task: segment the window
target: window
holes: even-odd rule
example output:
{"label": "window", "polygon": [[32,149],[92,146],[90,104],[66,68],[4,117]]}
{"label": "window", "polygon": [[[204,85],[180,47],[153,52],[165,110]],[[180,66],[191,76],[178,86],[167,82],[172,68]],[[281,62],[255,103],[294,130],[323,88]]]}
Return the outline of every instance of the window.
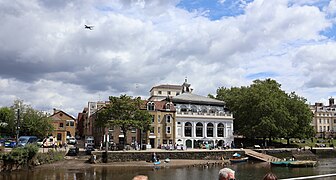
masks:
{"label": "window", "polygon": [[160,123],[161,119],[160,120],[160,115],[158,115],[158,123]]}
{"label": "window", "polygon": [[192,124],[190,122],[186,122],[188,123],[185,123],[185,127],[184,134],[185,132],[185,137],[191,137],[192,128]]}
{"label": "window", "polygon": [[158,94],[162,94],[162,91],[158,91]]}
{"label": "window", "polygon": [[60,128],[63,128],[64,126],[63,122],[62,124],[61,122],[59,125]]}
{"label": "window", "polygon": [[152,120],[151,120],[153,124],[155,122],[154,115],[151,115]]}
{"label": "window", "polygon": [[219,123],[217,127],[217,136],[220,137],[224,137],[224,125],[221,123]]}
{"label": "window", "polygon": [[158,134],[160,134],[161,130],[160,126],[159,128],[158,126],[158,132],[157,130]]}
{"label": "window", "polygon": [[150,134],[154,134],[154,129],[153,127],[150,131]]}
{"label": "window", "polygon": [[213,137],[213,131],[214,127],[212,123],[208,123],[207,126],[207,137]]}
{"label": "window", "polygon": [[170,115],[166,115],[166,123],[171,123],[171,116]]}
{"label": "window", "polygon": [[152,111],[156,110],[155,109],[155,105],[154,102],[148,102],[147,105],[147,110]]}
{"label": "window", "polygon": [[168,102],[166,105],[166,109],[170,109],[170,104]]}
{"label": "window", "polygon": [[170,95],[171,95],[171,91],[168,91],[167,94]]}
{"label": "window", "polygon": [[[176,123],[180,125],[181,123],[182,122],[178,122]],[[336,120],[335,119],[335,121],[336,121]]]}
{"label": "window", "polygon": [[203,124],[199,122],[199,123],[196,124],[196,137],[203,137]]}
{"label": "window", "polygon": [[320,125],[322,122],[322,120],[320,118],[319,121]]}
{"label": "window", "polygon": [[[60,141],[62,140],[62,134],[61,133],[57,133],[57,140]],[[63,123],[62,122],[62,124],[63,124]]]}
{"label": "window", "polygon": [[133,133],[137,132],[136,131],[136,128],[132,128],[131,131]]}
{"label": "window", "polygon": [[168,126],[166,128],[166,134],[171,134],[171,128],[172,127]]}

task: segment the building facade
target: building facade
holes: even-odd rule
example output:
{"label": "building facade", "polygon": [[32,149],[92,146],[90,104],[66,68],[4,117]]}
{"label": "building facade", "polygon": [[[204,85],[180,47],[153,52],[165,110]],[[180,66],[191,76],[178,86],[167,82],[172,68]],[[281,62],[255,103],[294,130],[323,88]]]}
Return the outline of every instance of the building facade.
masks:
{"label": "building facade", "polygon": [[149,100],[152,101],[158,101],[165,100],[168,96],[171,97],[179,95],[182,93],[182,86],[180,85],[171,85],[168,84],[164,85],[160,85],[152,87],[150,91],[150,95]]}
{"label": "building facade", "polygon": [[325,105],[322,103],[314,103],[316,104],[310,106],[310,108],[313,114],[313,120],[311,124],[314,128],[316,133],[316,137],[323,138],[332,138],[336,137],[336,106],[334,103],[334,98],[331,97],[329,100],[329,105]]}
{"label": "building facade", "polygon": [[233,116],[225,107],[225,102],[193,94],[189,84],[185,81],[183,85],[182,94],[179,95],[172,98],[172,102],[173,102],[176,109],[175,138],[175,143],[178,145],[182,145],[188,148],[193,148],[216,147],[231,146],[234,139],[233,134]]}
{"label": "building facade", "polygon": [[173,104],[170,100],[169,97],[167,100],[157,101],[146,101],[147,110],[152,116],[152,124],[151,122],[152,129],[147,135],[148,139],[147,140],[147,144],[150,144],[152,148],[157,148],[163,146],[170,146],[174,145],[175,139],[175,119],[176,121],[175,114],[175,108]]}
{"label": "building facade", "polygon": [[62,143],[62,144],[66,142],[67,137],[75,137],[76,129],[76,120],[72,116],[68,114],[63,111],[54,109],[54,111],[52,115],[49,117],[52,119],[52,123],[54,127],[54,131],[52,132],[52,136],[56,138],[58,142]]}

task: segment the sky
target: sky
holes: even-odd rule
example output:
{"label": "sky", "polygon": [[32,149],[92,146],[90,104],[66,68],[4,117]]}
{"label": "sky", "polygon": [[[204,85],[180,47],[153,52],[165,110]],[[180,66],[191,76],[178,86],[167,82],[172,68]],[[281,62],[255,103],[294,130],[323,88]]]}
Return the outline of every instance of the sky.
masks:
{"label": "sky", "polygon": [[[326,103],[331,96],[336,98],[336,0],[201,0],[197,1],[187,0],[55,0],[0,0],[0,107],[11,106],[18,98],[38,110],[51,112],[53,108],[60,109],[76,117],[90,101],[105,101],[110,96],[119,96],[123,94],[148,98],[151,87],[162,84],[182,84],[186,77],[194,90],[195,94],[203,95],[214,94],[219,87],[237,87],[251,85],[254,80],[270,78],[276,80],[287,93],[294,92],[306,98],[308,103],[322,102]],[[84,24],[94,26],[93,30],[85,29]]]}

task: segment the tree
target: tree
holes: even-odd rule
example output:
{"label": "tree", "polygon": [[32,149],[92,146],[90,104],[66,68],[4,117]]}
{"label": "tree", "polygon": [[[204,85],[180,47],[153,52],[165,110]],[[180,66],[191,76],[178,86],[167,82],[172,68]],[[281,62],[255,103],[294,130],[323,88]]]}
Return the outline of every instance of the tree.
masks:
{"label": "tree", "polygon": [[8,107],[3,107],[1,108],[0,109],[0,130],[1,134],[14,137],[16,132],[16,120],[14,110]]}
{"label": "tree", "polygon": [[110,102],[105,108],[98,112],[98,116],[97,123],[100,127],[107,127],[116,126],[120,127],[123,133],[124,137],[124,147],[127,143],[127,132],[133,128],[136,128],[142,130],[147,130],[150,126],[151,121],[150,120],[150,114],[146,111],[141,110],[141,106],[143,103],[140,98],[133,98],[129,96],[125,95],[121,95],[120,97],[116,97],[112,96],[109,97]]}
{"label": "tree", "polygon": [[299,137],[310,136],[312,128],[310,125],[312,118],[308,105],[305,103],[304,99],[298,96],[294,93],[288,94],[281,90],[281,85],[274,80],[267,79],[265,80],[255,80],[251,86],[243,87],[235,87],[228,89],[223,87],[218,89],[216,98],[225,102],[227,107],[229,108],[234,115],[234,123],[235,133],[251,138],[260,137],[264,138],[291,137]]}
{"label": "tree", "polygon": [[19,135],[34,135],[40,137],[44,137],[51,133],[53,129],[53,127],[51,123],[51,119],[44,113],[40,111],[33,109],[30,105],[24,104],[22,100],[15,100],[11,107],[4,107],[0,109],[0,121],[7,123],[6,127],[0,127],[2,132],[9,136],[16,136],[17,125],[18,117],[19,119]]}

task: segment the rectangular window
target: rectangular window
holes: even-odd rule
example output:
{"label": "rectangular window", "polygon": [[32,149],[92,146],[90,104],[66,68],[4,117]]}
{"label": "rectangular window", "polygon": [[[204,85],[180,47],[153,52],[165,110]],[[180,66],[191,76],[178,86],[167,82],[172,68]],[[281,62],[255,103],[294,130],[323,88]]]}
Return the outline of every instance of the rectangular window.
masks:
{"label": "rectangular window", "polygon": [[154,134],[154,129],[153,127],[150,131],[150,134]]}
{"label": "rectangular window", "polygon": [[66,126],[70,126],[70,121],[66,121]]}
{"label": "rectangular window", "polygon": [[60,128],[63,128],[64,126],[63,122],[62,124],[61,122],[59,125]]}
{"label": "rectangular window", "polygon": [[171,134],[171,128],[172,127],[168,126],[166,128],[166,134]]}
{"label": "rectangular window", "polygon": [[160,115],[158,115],[158,123],[160,123]]}
{"label": "rectangular window", "polygon": [[162,91],[158,91],[158,94],[162,94]]}
{"label": "rectangular window", "polygon": [[322,120],[320,118],[319,121],[320,125],[322,122]]}
{"label": "rectangular window", "polygon": [[171,95],[171,91],[168,91],[167,94],[170,95]]}
{"label": "rectangular window", "polygon": [[[57,133],[57,139],[58,141],[62,141],[62,134],[61,133]],[[63,124],[63,123],[62,122],[62,124]]]}
{"label": "rectangular window", "polygon": [[171,116],[170,115],[166,115],[166,123],[171,123]]}
{"label": "rectangular window", "polygon": [[74,127],[72,126],[74,126],[74,121],[70,121],[70,126]]}
{"label": "rectangular window", "polygon": [[158,132],[157,130],[158,134],[160,134],[161,129],[162,128],[158,127]]}
{"label": "rectangular window", "polygon": [[152,120],[152,123],[156,122],[155,121],[154,115],[151,116]]}

